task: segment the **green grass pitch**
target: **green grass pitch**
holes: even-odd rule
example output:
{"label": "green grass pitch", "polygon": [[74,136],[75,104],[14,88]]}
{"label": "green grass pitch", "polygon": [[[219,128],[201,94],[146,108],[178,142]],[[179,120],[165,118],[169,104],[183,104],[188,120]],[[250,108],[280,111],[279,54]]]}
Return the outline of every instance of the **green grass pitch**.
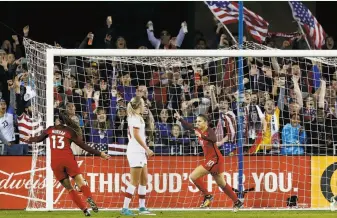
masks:
{"label": "green grass pitch", "polygon": [[[301,211],[298,210],[294,211],[239,211],[238,213],[234,213],[229,211],[182,211],[155,211],[158,216],[147,216],[147,217],[170,218],[232,218],[314,218],[318,217],[323,218],[337,217],[337,215],[335,212],[325,211]],[[59,211],[53,212],[28,212],[24,211],[8,210],[0,210],[0,218],[18,218],[22,217],[26,218],[73,218],[84,217],[83,213],[79,211],[69,212],[63,212]],[[91,217],[104,218],[122,218],[126,216],[120,216],[119,212],[115,211],[110,212],[102,211],[96,214],[93,212]],[[142,217],[140,216],[134,216],[137,217]]]}

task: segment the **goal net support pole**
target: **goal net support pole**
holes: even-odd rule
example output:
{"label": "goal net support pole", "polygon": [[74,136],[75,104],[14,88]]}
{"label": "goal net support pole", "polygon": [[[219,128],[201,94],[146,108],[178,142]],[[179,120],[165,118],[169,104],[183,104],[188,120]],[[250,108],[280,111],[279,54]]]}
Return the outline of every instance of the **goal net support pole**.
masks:
{"label": "goal net support pole", "polygon": [[[238,85],[239,98],[238,101],[239,105],[238,112],[238,175],[238,185],[239,197],[242,201],[244,200],[243,195],[243,167],[244,169],[243,162],[243,133],[244,111],[243,103],[244,95],[244,83],[243,62],[243,57],[239,56],[239,60]],[[239,49],[242,50],[243,42],[243,34],[244,36],[243,29],[243,15],[244,17],[243,8],[243,1],[239,1]]]}

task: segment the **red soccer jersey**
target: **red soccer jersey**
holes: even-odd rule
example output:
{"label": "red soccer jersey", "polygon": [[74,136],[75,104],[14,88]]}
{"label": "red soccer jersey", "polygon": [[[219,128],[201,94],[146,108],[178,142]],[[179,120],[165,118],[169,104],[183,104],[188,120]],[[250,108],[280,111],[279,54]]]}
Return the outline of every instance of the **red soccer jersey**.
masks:
{"label": "red soccer jersey", "polygon": [[66,127],[62,127],[60,128],[51,126],[46,131],[45,129],[45,134],[47,134],[50,141],[51,156],[51,160],[69,158],[73,159],[74,158],[71,147],[72,138],[75,137],[75,136],[72,130]]}
{"label": "red soccer jersey", "polygon": [[[213,129],[209,127],[206,131],[202,132],[200,131],[203,137],[198,137],[198,139],[200,143],[202,146],[204,154],[206,160],[211,159],[217,158],[218,159],[223,158],[223,157],[219,149],[216,144],[216,139],[215,134]],[[207,139],[209,140],[206,140]]]}

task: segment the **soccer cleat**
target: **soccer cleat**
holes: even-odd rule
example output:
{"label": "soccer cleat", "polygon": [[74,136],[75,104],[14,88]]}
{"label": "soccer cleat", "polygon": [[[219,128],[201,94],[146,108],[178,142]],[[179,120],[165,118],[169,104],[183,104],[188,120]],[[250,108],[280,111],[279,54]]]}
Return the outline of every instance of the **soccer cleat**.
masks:
{"label": "soccer cleat", "polygon": [[130,210],[127,208],[123,208],[121,212],[121,215],[130,216],[134,216],[137,214],[135,214]]}
{"label": "soccer cleat", "polygon": [[91,207],[94,212],[97,213],[98,212],[98,208],[96,204],[93,200],[92,198],[88,198],[87,201]]}
{"label": "soccer cleat", "polygon": [[239,200],[238,200],[234,203],[233,212],[237,212],[239,209],[243,207],[243,202],[242,202]]}
{"label": "soccer cleat", "polygon": [[210,207],[210,205],[214,198],[212,195],[206,195],[204,198],[203,202],[200,206],[200,208],[205,208]]}
{"label": "soccer cleat", "polygon": [[87,216],[91,216],[91,215],[88,209],[84,209],[86,210],[83,210],[84,215]]}
{"label": "soccer cleat", "polygon": [[335,211],[337,209],[335,208],[337,205],[337,201],[335,200],[335,196],[333,196],[332,198],[331,196],[330,203],[330,209],[331,211]]}
{"label": "soccer cleat", "polygon": [[141,207],[140,209],[139,207],[139,215],[157,215],[151,212],[146,208],[145,207]]}

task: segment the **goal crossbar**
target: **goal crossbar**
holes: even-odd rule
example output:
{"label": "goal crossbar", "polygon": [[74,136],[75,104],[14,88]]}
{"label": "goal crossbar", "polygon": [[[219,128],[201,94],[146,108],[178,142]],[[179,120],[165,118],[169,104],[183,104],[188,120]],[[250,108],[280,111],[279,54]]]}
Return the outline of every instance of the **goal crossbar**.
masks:
{"label": "goal crossbar", "polygon": [[47,54],[54,56],[89,56],[93,57],[97,56],[101,56],[108,57],[106,56],[116,57],[120,56],[125,57],[242,57],[305,57],[337,57],[337,50],[246,50],[189,50],[154,50],[132,49],[47,49]]}

